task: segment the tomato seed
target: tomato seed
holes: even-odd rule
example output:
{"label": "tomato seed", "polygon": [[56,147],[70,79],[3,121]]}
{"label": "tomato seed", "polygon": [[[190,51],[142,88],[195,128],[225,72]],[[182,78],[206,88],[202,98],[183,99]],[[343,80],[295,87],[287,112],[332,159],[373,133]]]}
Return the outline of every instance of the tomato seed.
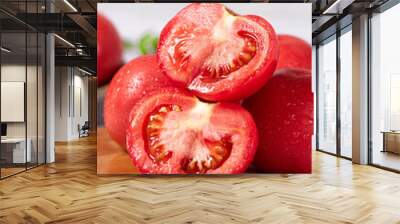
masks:
{"label": "tomato seed", "polygon": [[166,150],[163,143],[160,140],[160,134],[163,127],[163,123],[166,116],[168,112],[174,111],[179,112],[177,111],[182,111],[181,107],[177,105],[163,105],[154,112],[148,116],[148,119],[145,131],[145,139],[147,139],[147,151],[150,157],[156,162],[164,162],[168,160],[172,156],[172,152]]}

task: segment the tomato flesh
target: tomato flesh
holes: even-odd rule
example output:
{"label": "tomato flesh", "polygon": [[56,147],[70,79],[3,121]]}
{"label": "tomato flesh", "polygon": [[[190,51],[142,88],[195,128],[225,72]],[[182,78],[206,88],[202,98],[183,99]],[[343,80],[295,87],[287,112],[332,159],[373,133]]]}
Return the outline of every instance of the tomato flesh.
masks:
{"label": "tomato flesh", "polygon": [[135,165],[143,173],[168,174],[243,173],[247,168],[253,159],[258,140],[256,127],[251,115],[238,104],[228,103],[210,103],[202,102],[186,91],[174,89],[166,89],[155,92],[142,100],[142,104],[133,108],[130,120],[130,125],[127,131],[127,145],[128,151]]}
{"label": "tomato flesh", "polygon": [[257,91],[269,78],[275,69],[278,56],[277,41],[275,33],[271,25],[261,17],[255,16],[239,16],[220,4],[190,4],[176,15],[166,26],[161,33],[157,54],[160,66],[169,77],[190,90],[196,95],[203,99],[211,101],[230,101],[242,99]]}

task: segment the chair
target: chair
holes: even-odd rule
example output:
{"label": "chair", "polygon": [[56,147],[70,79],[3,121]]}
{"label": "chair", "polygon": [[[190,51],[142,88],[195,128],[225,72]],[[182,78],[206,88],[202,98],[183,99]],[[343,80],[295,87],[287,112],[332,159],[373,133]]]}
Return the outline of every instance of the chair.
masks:
{"label": "chair", "polygon": [[78,123],[78,126],[79,138],[84,137],[90,136],[89,135],[90,125],[89,121],[85,121],[85,122],[81,127]]}

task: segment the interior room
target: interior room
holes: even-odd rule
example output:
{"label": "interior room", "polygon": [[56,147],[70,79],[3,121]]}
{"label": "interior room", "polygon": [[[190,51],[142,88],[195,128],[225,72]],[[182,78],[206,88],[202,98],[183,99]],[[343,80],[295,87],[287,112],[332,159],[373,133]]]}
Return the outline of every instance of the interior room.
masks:
{"label": "interior room", "polygon": [[[400,81],[400,65],[398,59],[400,32],[397,28],[400,20],[400,3],[396,0],[338,0],[248,1],[239,1],[246,4],[281,3],[308,3],[312,9],[312,92],[314,96],[314,128],[312,140],[312,172],[308,174],[280,173],[198,176],[156,175],[97,175],[97,169],[98,147],[105,149],[115,147],[115,143],[105,143],[97,139],[110,136],[98,135],[97,125],[102,126],[103,97],[108,87],[98,88],[97,3],[150,4],[163,1],[113,0],[1,0],[0,5],[0,112],[1,133],[0,156],[0,223],[208,223],[212,222],[227,223],[400,223]],[[129,162],[111,154],[107,166]],[[124,49],[139,47],[123,40]]]}
{"label": "interior room", "polygon": [[[15,26],[15,30],[9,31],[2,30],[1,37],[1,43],[2,47],[1,56],[1,132],[2,136],[1,143],[1,177],[3,178],[35,167],[45,163],[45,76],[44,72],[45,60],[45,51],[44,53],[45,35],[32,28],[21,26]],[[2,18],[5,19],[7,15],[1,14]]]}
{"label": "interior room", "polygon": [[[44,19],[38,17],[49,12],[57,13],[61,10],[72,10],[68,4],[50,1],[2,1],[0,14],[2,19],[1,38],[1,127],[2,134],[1,155],[1,179],[5,178],[55,160],[54,144],[65,144],[71,141],[86,137],[91,133],[95,133],[96,122],[96,115],[95,104],[89,104],[89,100],[96,99],[96,93],[95,62],[91,61],[90,55],[94,41],[88,43],[82,33],[86,32],[77,25],[67,28],[54,25],[43,24]],[[85,5],[89,12],[93,10],[90,5]],[[64,36],[72,37],[70,41],[66,40]],[[51,131],[47,129],[50,125],[54,127]],[[49,37],[48,32],[56,32]],[[76,60],[83,57],[87,60]],[[57,75],[49,76],[50,72]]]}
{"label": "interior room", "polygon": [[[55,78],[56,88],[55,94],[56,102],[55,115],[56,113],[55,128],[56,129],[55,136],[55,141],[61,143],[75,140],[83,137],[87,137],[90,133],[83,133],[82,127],[87,126],[91,130],[89,123],[89,102],[88,104],[89,96],[89,82],[93,82],[95,81],[87,71],[77,67],[56,66],[55,71],[57,75]],[[92,92],[96,89],[92,90]]]}
{"label": "interior room", "polygon": [[[398,135],[398,79],[396,75],[398,68],[393,56],[398,44],[393,44],[394,38],[398,37],[399,33],[392,30],[393,24],[398,18],[400,6],[396,5],[388,10],[370,13],[370,41],[367,46],[370,54],[368,71],[370,76],[370,81],[368,85],[368,128],[367,137],[371,143],[367,160],[372,165],[391,170],[399,170]],[[314,55],[318,61],[317,79],[319,92],[317,90],[318,100],[318,114],[317,118],[318,128],[317,150],[340,156],[351,160],[352,156],[352,114],[352,80],[351,76],[353,71],[352,64],[352,44],[354,40],[352,36],[352,27],[351,22],[317,44],[317,50]]]}

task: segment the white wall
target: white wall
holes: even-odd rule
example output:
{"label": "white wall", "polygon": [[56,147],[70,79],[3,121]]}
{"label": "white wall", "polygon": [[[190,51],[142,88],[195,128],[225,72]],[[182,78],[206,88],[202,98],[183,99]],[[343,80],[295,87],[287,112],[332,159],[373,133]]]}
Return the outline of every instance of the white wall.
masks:
{"label": "white wall", "polygon": [[[1,68],[1,81],[16,81],[25,82],[25,76],[26,72],[25,69],[26,69],[25,65],[2,65]],[[25,123],[23,122],[10,122],[12,123],[7,123],[7,137],[25,137]],[[2,110],[6,110],[8,108],[1,108]]]}
{"label": "white wall", "polygon": [[68,94],[69,90],[68,90],[70,83],[69,68],[65,67],[56,67],[55,70],[55,141],[68,141],[69,124],[68,126],[69,112],[69,104],[68,102],[69,98]]}
{"label": "white wall", "polygon": [[[36,75],[36,67],[32,66],[18,65],[8,64],[1,66],[1,81],[11,81],[26,82],[25,78],[26,72],[26,68],[28,73],[28,74],[35,73]],[[25,122],[7,122],[7,137],[25,137]],[[27,97],[27,103],[34,102],[33,98],[37,99],[36,98],[36,89],[28,88]],[[28,122],[35,121],[36,124],[36,113],[27,113]],[[36,85],[36,81],[29,80],[29,84]],[[30,105],[36,107],[36,101],[34,104]],[[0,108],[3,110],[7,110],[7,108]],[[28,128],[34,126],[32,125],[28,125]],[[28,129],[28,134],[30,133]],[[34,91],[32,92],[28,90]],[[35,128],[36,130],[36,125]]]}
{"label": "white wall", "polygon": [[[78,125],[83,125],[88,119],[88,78],[84,76],[80,71],[75,68],[69,67],[56,67],[55,84],[56,88],[55,93],[55,141],[67,141],[79,138]],[[80,105],[82,111],[80,112]]]}
{"label": "white wall", "polygon": [[[88,78],[80,75],[76,75],[76,73],[75,72],[74,78],[74,96],[72,96],[75,101],[74,102],[74,107],[72,110],[74,116],[72,117],[71,122],[71,128],[72,126],[71,134],[74,138],[78,137],[79,133],[77,128],[78,124],[83,125],[85,121],[88,121]],[[75,110],[75,114],[74,112],[73,110]],[[77,70],[74,71],[76,72]],[[83,73],[78,73],[81,74]]]}

